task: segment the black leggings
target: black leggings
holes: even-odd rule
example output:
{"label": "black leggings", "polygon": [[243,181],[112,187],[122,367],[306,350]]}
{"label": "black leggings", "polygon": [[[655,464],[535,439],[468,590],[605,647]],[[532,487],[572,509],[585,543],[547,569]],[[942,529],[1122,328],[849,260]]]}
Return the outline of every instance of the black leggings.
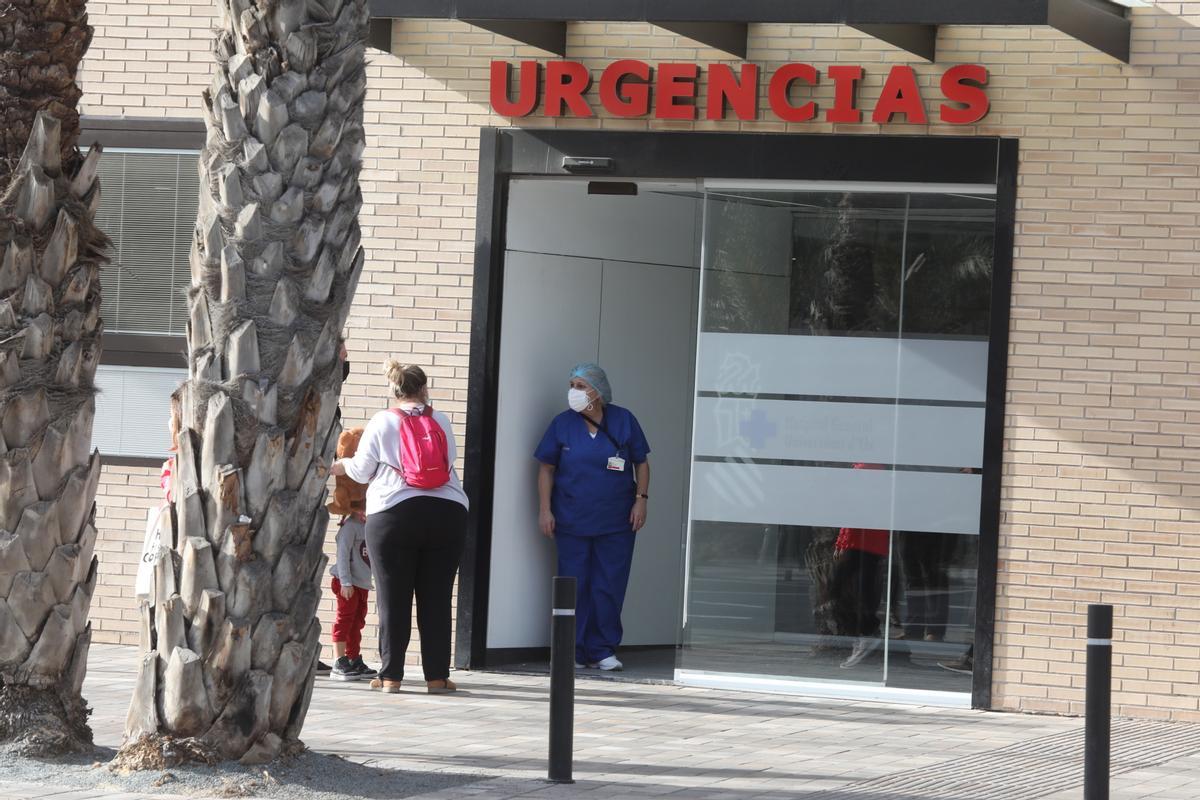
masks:
{"label": "black leggings", "polygon": [[938,641],[945,637],[949,615],[949,579],[948,564],[955,541],[952,535],[926,532],[902,532],[901,537],[901,553],[907,586],[907,611],[905,623],[906,637],[918,640],[931,633]]}
{"label": "black leggings", "polygon": [[838,624],[838,634],[842,636],[870,637],[877,636],[880,631],[879,608],[884,592],[880,571],[882,556],[855,549],[847,549],[837,552],[832,580]]}
{"label": "black leggings", "polygon": [[465,542],[467,511],[459,502],[441,498],[418,495],[383,511],[369,515],[366,524],[366,542],[377,587],[377,610],[380,628],[380,677],[398,681],[403,679],[406,653],[411,635],[412,605],[415,590],[422,665],[426,681],[448,679],[451,654],[451,612],[453,585]]}

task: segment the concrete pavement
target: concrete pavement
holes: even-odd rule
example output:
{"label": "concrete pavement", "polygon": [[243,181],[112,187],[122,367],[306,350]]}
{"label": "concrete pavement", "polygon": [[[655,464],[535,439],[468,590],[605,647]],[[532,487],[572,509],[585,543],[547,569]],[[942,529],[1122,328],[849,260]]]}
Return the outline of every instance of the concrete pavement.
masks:
{"label": "concrete pavement", "polygon": [[[366,685],[319,678],[303,737],[309,748],[376,768],[467,775],[464,784],[419,795],[430,800],[458,798],[682,798],[854,800],[1076,800],[1082,797],[1082,720],[802,698],[582,679],[577,682],[575,784],[566,786],[545,783],[548,682],[544,677],[456,672],[462,692],[455,696],[428,696],[418,675],[412,690],[389,696],[368,692]],[[1200,796],[1200,726],[1120,720],[1114,726],[1114,799],[1193,800]],[[133,648],[94,646],[84,694],[95,709],[92,724],[98,746],[118,747],[137,657]],[[178,794],[130,793],[115,785],[102,788],[56,787],[53,773],[35,785],[8,781],[0,764],[0,798],[107,799],[179,798]],[[362,798],[351,785],[344,796]]]}

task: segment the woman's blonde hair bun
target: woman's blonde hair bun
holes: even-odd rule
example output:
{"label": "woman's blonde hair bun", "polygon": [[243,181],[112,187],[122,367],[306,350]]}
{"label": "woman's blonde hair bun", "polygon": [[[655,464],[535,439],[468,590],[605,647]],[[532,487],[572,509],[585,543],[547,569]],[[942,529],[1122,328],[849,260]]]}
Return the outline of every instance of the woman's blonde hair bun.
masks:
{"label": "woman's blonde hair bun", "polygon": [[383,372],[393,393],[398,397],[417,397],[425,388],[427,384],[427,376],[421,367],[414,364],[403,364],[394,358],[390,358],[383,363]]}

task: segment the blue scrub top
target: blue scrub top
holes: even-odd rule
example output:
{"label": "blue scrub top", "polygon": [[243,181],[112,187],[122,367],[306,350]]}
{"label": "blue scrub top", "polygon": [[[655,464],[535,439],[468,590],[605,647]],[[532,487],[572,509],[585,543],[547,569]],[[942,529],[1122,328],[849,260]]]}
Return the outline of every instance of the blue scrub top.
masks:
{"label": "blue scrub top", "polygon": [[[646,462],[650,449],[640,425],[630,411],[613,404],[604,408],[603,425],[621,447],[616,446],[602,431],[591,437],[584,416],[569,410],[554,417],[534,454],[537,461],[556,467],[550,508],[556,519],[556,531],[567,535],[592,536],[631,531],[629,517],[636,495],[635,465]],[[608,469],[609,458],[619,456],[625,460],[624,470],[620,472]]]}

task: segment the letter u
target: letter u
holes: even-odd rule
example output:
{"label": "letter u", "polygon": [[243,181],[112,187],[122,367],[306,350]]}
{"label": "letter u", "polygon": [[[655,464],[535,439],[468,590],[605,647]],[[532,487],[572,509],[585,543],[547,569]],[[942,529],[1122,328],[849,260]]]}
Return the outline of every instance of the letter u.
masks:
{"label": "letter u", "polygon": [[492,61],[490,75],[490,92],[491,106],[496,113],[505,117],[524,117],[530,115],[538,105],[540,81],[540,64],[535,61],[522,61],[519,65],[517,95],[515,101],[509,98],[509,85],[512,65],[505,61]]}

